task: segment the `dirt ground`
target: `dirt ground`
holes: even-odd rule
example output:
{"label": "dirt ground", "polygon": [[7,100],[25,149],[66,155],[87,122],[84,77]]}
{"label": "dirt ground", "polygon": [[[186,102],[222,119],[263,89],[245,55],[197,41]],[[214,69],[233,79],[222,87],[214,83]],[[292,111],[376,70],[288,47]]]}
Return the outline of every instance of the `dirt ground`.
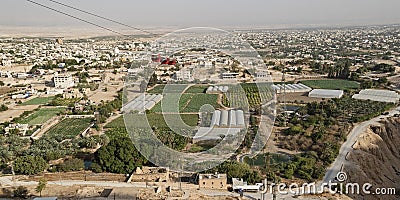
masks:
{"label": "dirt ground", "polygon": [[[320,98],[312,98],[308,97],[308,93],[286,93],[285,103],[294,103],[296,100],[298,104],[299,103],[303,102],[305,103],[316,102],[320,102],[324,100]],[[284,95],[282,94],[278,94],[277,96],[278,102],[283,102],[284,98],[283,99]]]}
{"label": "dirt ground", "polygon": [[7,122],[5,121],[10,121],[14,118],[18,117],[25,111],[30,111],[35,109],[39,107],[39,105],[33,105],[19,106],[20,105],[13,107],[6,111],[2,112],[1,111],[0,118],[0,123]]}
{"label": "dirt ground", "polygon": [[0,87],[0,95],[3,95],[13,91],[14,90],[16,90],[9,87]]}

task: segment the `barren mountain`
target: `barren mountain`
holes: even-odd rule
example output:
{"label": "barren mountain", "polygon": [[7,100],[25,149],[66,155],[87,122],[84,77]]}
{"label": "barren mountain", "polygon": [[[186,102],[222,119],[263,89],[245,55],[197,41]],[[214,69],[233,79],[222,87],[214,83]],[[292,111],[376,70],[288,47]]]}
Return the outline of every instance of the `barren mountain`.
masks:
{"label": "barren mountain", "polygon": [[[353,146],[354,150],[349,154],[347,162],[344,167],[348,177],[348,182],[360,184],[360,191],[362,191],[362,184],[367,183],[372,184],[371,195],[362,194],[360,195],[348,195],[356,199],[374,199],[391,200],[400,199],[399,193],[400,191],[400,128],[400,118],[389,118],[380,122],[380,125],[371,125],[368,130],[360,136],[359,140]],[[376,188],[396,188],[396,195],[372,195],[375,191]]]}

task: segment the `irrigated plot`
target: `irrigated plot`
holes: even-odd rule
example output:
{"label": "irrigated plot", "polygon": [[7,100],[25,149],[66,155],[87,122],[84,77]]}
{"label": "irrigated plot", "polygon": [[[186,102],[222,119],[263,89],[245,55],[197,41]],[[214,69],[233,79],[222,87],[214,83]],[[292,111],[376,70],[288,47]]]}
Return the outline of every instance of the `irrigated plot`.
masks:
{"label": "irrigated plot", "polygon": [[208,104],[214,107],[214,109],[220,108],[220,106],[218,103],[218,95],[216,94],[195,94],[191,99],[189,103],[181,110],[181,112],[186,113],[190,113],[199,112],[201,107]]}
{"label": "irrigated plot", "polygon": [[66,108],[43,108],[39,110],[26,117],[25,118],[18,121],[18,123],[25,124],[33,125],[42,124],[46,122],[53,117],[66,110]]}
{"label": "irrigated plot", "polygon": [[63,120],[54,126],[49,129],[45,134],[51,135],[52,137],[57,138],[57,141],[60,142],[66,139],[72,139],[83,132],[83,131],[89,127],[93,120],[92,118],[81,118],[77,119],[73,118],[68,118]]}
{"label": "irrigated plot", "polygon": [[[167,93],[169,94],[165,94],[163,99],[154,106],[151,110],[153,112],[159,113],[164,112],[164,113],[181,111],[188,103],[193,96],[193,94],[187,94],[171,93]],[[178,105],[179,109],[178,109],[174,106]]]}
{"label": "irrigated plot", "polygon": [[52,96],[50,97],[39,97],[32,99],[31,99],[26,102],[22,103],[22,105],[44,105],[49,103],[56,97]]}
{"label": "irrigated plot", "polygon": [[330,80],[310,80],[302,81],[300,82],[314,89],[336,89],[340,90],[353,89],[357,89],[361,86],[360,85],[358,82],[354,81],[344,80],[337,79],[334,79]]}
{"label": "irrigated plot", "polygon": [[[165,123],[165,118],[169,118],[171,119],[180,117],[186,125],[194,127],[197,126],[199,119],[198,115],[194,114],[180,114],[182,115],[174,114],[163,114],[165,115],[152,113],[153,114],[145,114],[147,115],[139,114],[128,114],[125,116],[128,123],[130,122],[134,123],[138,125],[143,125],[143,127],[148,127],[147,122],[151,127],[164,128],[168,128],[169,126]],[[122,116],[114,120],[105,126],[105,128],[124,128],[125,126],[124,118]],[[171,127],[175,124],[170,124]]]}

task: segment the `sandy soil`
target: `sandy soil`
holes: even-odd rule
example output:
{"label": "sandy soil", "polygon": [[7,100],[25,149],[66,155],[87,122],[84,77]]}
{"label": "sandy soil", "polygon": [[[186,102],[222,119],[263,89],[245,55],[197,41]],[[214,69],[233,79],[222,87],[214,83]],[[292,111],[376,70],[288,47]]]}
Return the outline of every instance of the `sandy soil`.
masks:
{"label": "sandy soil", "polygon": [[12,120],[14,118],[18,117],[25,111],[30,111],[35,109],[39,107],[39,105],[29,105],[25,106],[17,106],[12,108],[8,108],[10,109],[4,112],[1,112],[0,117],[0,123],[1,123]]}

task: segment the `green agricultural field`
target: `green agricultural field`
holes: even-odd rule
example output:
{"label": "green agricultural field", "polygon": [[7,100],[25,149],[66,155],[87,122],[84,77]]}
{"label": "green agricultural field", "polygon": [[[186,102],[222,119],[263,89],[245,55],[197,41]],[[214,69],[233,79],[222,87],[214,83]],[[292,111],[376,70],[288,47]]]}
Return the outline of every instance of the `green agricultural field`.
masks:
{"label": "green agricultural field", "polygon": [[205,93],[207,89],[210,86],[208,85],[196,85],[192,86],[185,91],[185,93]]}
{"label": "green agricultural field", "polygon": [[50,97],[39,97],[32,99],[28,100],[28,101],[21,104],[22,105],[44,105],[49,103],[56,97],[52,96]]}
{"label": "green agricultural field", "polygon": [[180,84],[171,84],[167,85],[158,85],[156,86],[152,89],[147,92],[153,94],[170,93],[183,93],[183,91],[190,85]]}
{"label": "green agricultural field", "polygon": [[[166,115],[151,113],[152,114],[143,115],[135,114],[129,115],[131,114],[127,115],[126,116],[128,120],[133,122],[136,124],[147,126],[147,123],[149,123],[151,127],[164,128],[168,128],[168,127],[165,121],[164,117],[178,118],[179,116],[178,114],[166,114]],[[180,116],[184,122],[188,125],[193,127],[197,126],[199,118],[198,115],[192,114],[181,114]],[[105,126],[105,128],[124,128],[125,126],[124,119],[122,116],[114,120]]]}
{"label": "green agricultural field", "polygon": [[[193,94],[183,94],[173,93],[169,93],[164,95],[164,98],[151,109],[152,112],[160,113],[163,112],[165,113],[170,112],[176,112],[176,109],[173,107],[172,106],[179,102],[179,111],[181,111],[188,103],[193,96]],[[162,110],[162,103],[164,106],[167,105],[169,106],[167,107],[164,107],[164,110]]]}
{"label": "green agricultural field", "polygon": [[25,124],[34,125],[38,124],[42,124],[46,122],[53,117],[60,113],[65,111],[67,109],[65,108],[43,108],[26,117],[18,121],[18,123]]}
{"label": "green agricultural field", "polygon": [[187,105],[183,107],[182,112],[185,113],[199,112],[201,107],[204,105],[208,104],[212,106],[216,109],[220,107],[220,106],[218,103],[218,95],[216,94],[195,94]]}
{"label": "green agricultural field", "polygon": [[271,84],[267,83],[261,83],[257,84],[251,83],[246,83],[238,85],[229,86],[229,91],[225,95],[223,99],[223,104],[228,107],[239,108],[249,107],[253,107],[258,105],[263,104],[272,99]]}
{"label": "green agricultural field", "polygon": [[81,133],[87,128],[89,127],[93,120],[92,118],[85,118],[81,119],[65,119],[49,129],[45,134],[49,135],[56,139],[59,143],[60,142],[66,139],[72,139],[74,138]]}
{"label": "green agricultural field", "polygon": [[359,82],[346,80],[336,79],[330,79],[328,80],[310,80],[302,81],[300,82],[314,89],[338,89],[342,90],[351,89],[358,89],[360,86]]}

